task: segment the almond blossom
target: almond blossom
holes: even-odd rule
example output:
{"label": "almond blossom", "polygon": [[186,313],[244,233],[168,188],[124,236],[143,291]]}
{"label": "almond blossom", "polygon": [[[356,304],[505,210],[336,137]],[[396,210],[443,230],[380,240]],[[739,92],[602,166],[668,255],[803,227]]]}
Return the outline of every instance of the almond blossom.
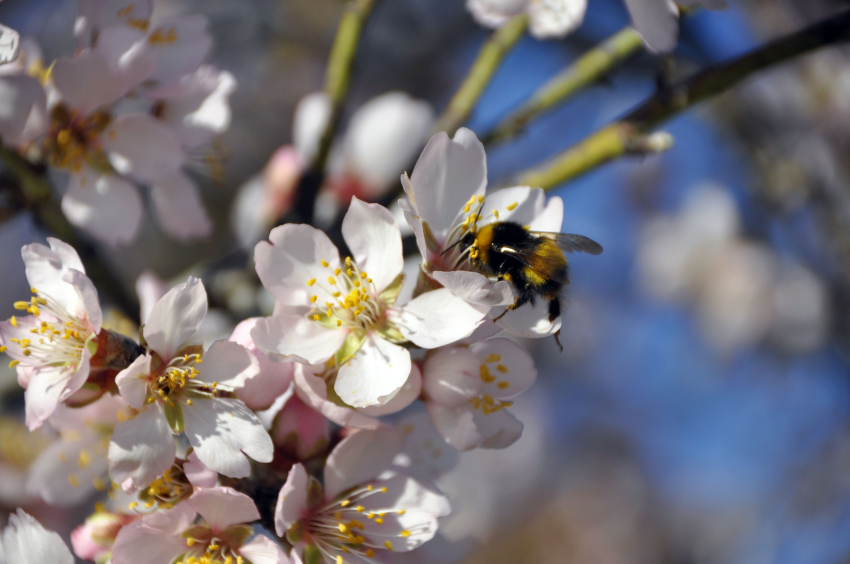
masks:
{"label": "almond blossom", "polygon": [[183,432],[201,462],[210,469],[231,477],[246,477],[252,469],[245,455],[263,463],[272,460],[272,443],[255,414],[231,394],[259,371],[257,360],[242,346],[229,341],[217,341],[205,352],[191,341],[207,311],[206,293],[199,279],[190,277],[187,282],[172,289],[154,306],[142,331],[148,353],[140,356],[115,379],[123,399],[140,413],[115,428],[109,448],[110,476],[127,491],[133,491],[152,482],[172,465],[177,450],[172,436]]}
{"label": "almond blossom", "polygon": [[134,513],[129,514],[109,511],[99,505],[95,512],[88,517],[83,524],[74,529],[71,535],[71,542],[74,552],[78,558],[98,564],[105,564],[110,561],[113,547],[117,536],[123,527],[142,517],[142,515]]}
{"label": "almond blossom", "polygon": [[33,517],[19,508],[16,513],[10,514],[8,524],[3,531],[0,547],[0,562],[7,562],[17,564],[74,564],[74,558],[70,551],[58,534],[47,530],[37,521]]}
{"label": "almond blossom", "polygon": [[32,314],[21,318],[14,316],[0,324],[0,351],[5,352],[13,359],[9,365],[17,369],[19,383],[26,388],[26,423],[31,430],[40,427],[62,402],[67,400],[84,385],[89,376],[92,358],[98,349],[98,335],[101,331],[102,315],[97,293],[75,250],[58,239],[48,238],[49,247],[36,243],[24,246],[21,252],[26,268],[26,275],[33,294],[29,302],[16,302],[14,307]]}
{"label": "almond blossom", "polygon": [[116,564],[159,564],[175,562],[188,563],[227,562],[233,564],[289,564],[290,560],[278,545],[265,536],[256,535],[251,541],[252,527],[248,524],[259,519],[260,515],[251,498],[230,488],[220,487],[200,491],[184,502],[164,512],[149,515],[122,528],[118,534],[112,552],[111,563]]}
{"label": "almond blossom", "polygon": [[275,527],[277,534],[293,544],[293,559],[300,562],[321,562],[329,564],[373,562],[378,552],[410,552],[435,536],[439,518],[451,512],[448,500],[437,491],[400,472],[387,472],[402,446],[402,438],[390,428],[372,431],[360,430],[340,442],[327,459],[322,484],[308,474],[302,464],[293,466],[279,495],[275,512]]}
{"label": "almond blossom", "polygon": [[531,356],[521,347],[509,339],[495,338],[466,347],[446,347],[434,351],[426,358],[423,369],[423,389],[432,423],[448,444],[461,451],[477,448],[507,448],[522,435],[523,425],[506,409],[513,405],[513,399],[532,385],[537,375]]}
{"label": "almond blossom", "polygon": [[[415,233],[418,247],[423,258],[423,274],[472,304],[484,307],[507,306],[514,302],[513,290],[507,281],[493,281],[473,269],[455,245],[466,232],[495,221],[513,221],[527,226],[533,231],[560,232],[563,216],[563,201],[558,197],[551,197],[547,203],[543,189],[520,187],[505,188],[486,195],[487,173],[486,157],[483,146],[472,131],[461,127],[452,140],[445,132],[434,135],[421,154],[411,176],[403,175],[402,182],[407,198],[398,201],[407,221]],[[561,318],[550,322],[547,305],[542,302],[509,311],[498,319],[498,325],[514,335],[537,338],[555,334],[560,328]],[[499,316],[505,309],[499,307],[493,317]]]}
{"label": "almond blossom", "polygon": [[385,403],[406,382],[411,370],[410,353],[400,344],[409,341],[422,348],[435,348],[468,336],[480,323],[485,314],[444,289],[426,293],[400,307],[393,306],[403,283],[401,237],[398,225],[388,210],[376,204],[367,204],[354,197],[342,225],[343,238],[354,256],[341,260],[337,249],[324,233],[310,226],[290,224],[275,228],[270,235],[270,242],[258,243],[255,253],[256,268],[262,284],[277,300],[275,315],[258,321],[251,335],[256,345],[268,354],[314,365],[331,361],[339,368],[334,389],[343,402],[354,407],[365,407]]}

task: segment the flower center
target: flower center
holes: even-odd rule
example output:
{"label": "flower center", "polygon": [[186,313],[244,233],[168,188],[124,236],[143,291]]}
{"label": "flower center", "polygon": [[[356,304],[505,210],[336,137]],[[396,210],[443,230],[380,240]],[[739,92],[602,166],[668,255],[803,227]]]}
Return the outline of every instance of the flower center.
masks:
{"label": "flower center", "polygon": [[[19,346],[23,356],[28,357],[27,365],[36,368],[61,365],[77,366],[81,358],[83,348],[94,334],[85,322],[71,315],[59,302],[34,288],[30,288],[34,295],[29,302],[21,301],[13,303],[16,309],[26,311],[34,316],[36,324],[28,330],[33,336],[29,338],[12,338],[8,340]],[[19,327],[19,320],[14,316],[9,320],[13,327]],[[10,363],[11,368],[20,362],[15,360]],[[5,352],[5,347],[0,347],[0,352]]]}
{"label": "flower center", "polygon": [[[501,356],[492,352],[480,366],[480,377],[484,384],[495,384],[498,389],[503,390],[509,389],[510,383],[506,380],[499,380],[499,376],[493,374],[493,372],[506,375],[509,371],[508,367],[501,363]],[[482,393],[477,396],[472,398],[468,401],[472,406],[474,410],[481,410],[484,415],[488,415],[499,411],[513,405],[512,401],[497,400],[487,393]],[[490,366],[488,364],[492,365],[492,371]]]}
{"label": "flower center", "polygon": [[316,287],[324,291],[328,300],[319,306],[319,295],[312,295],[310,299],[314,305],[308,314],[313,320],[331,327],[342,327],[366,332],[379,326],[385,319],[385,307],[372,280],[365,271],[360,271],[354,261],[348,256],[345,261],[347,267],[344,271],[340,268],[332,269],[327,261],[321,260],[322,266],[328,269],[329,273],[324,281],[314,278],[307,281],[307,286]]}
{"label": "flower center", "polygon": [[238,550],[251,534],[252,530],[250,526],[244,525],[234,525],[217,534],[213,533],[209,526],[202,523],[194,526],[184,532],[182,536],[186,539],[186,545],[190,549],[179,558],[174,564],[242,564],[247,561],[238,554]]}
{"label": "flower center", "polygon": [[172,467],[167,470],[161,477],[156,479],[149,487],[140,493],[139,499],[143,501],[145,507],[149,509],[155,505],[164,510],[172,507],[184,499],[188,498],[193,492],[193,487],[187,478],[181,464],[175,463]]}
{"label": "flower center", "polygon": [[[335,552],[351,553],[363,557],[372,558],[375,554],[375,549],[393,551],[393,539],[406,538],[411,535],[410,529],[399,532],[381,531],[385,515],[392,512],[403,515],[407,510],[367,510],[362,503],[367,499],[387,492],[387,487],[376,487],[372,485],[366,485],[349,493],[344,499],[340,499],[325,506],[311,516],[307,525],[307,531],[315,545],[331,562],[344,562]],[[369,505],[376,505],[370,501]]]}
{"label": "flower center", "polygon": [[216,397],[217,381],[211,384],[195,379],[201,371],[195,366],[202,363],[202,356],[199,352],[195,354],[186,354],[174,357],[160,373],[152,375],[149,381],[150,392],[147,399],[147,403],[153,403],[158,399],[173,408],[176,402],[191,406],[193,403],[191,398],[205,397],[210,398]]}
{"label": "flower center", "polygon": [[99,137],[109,124],[111,120],[110,114],[105,111],[100,111],[81,117],[76,112],[60,104],[52,110],[50,131],[45,141],[45,149],[52,166],[68,170],[72,172],[79,172],[87,162],[101,166],[107,162],[100,147]]}

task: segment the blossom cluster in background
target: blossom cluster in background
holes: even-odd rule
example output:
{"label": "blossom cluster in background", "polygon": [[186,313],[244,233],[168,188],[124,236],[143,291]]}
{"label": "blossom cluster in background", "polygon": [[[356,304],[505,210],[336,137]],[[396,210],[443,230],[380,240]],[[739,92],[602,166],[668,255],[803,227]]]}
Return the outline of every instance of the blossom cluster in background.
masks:
{"label": "blossom cluster in background", "polygon": [[61,208],[69,222],[100,240],[115,245],[134,241],[141,223],[143,206],[138,185],[148,186],[159,224],[170,236],[183,240],[208,236],[212,227],[189,170],[193,168],[220,175],[220,163],[215,153],[215,137],[227,129],[230,121],[228,98],[235,87],[233,75],[204,63],[213,44],[203,17],[193,15],[153,18],[151,0],[132,2],[80,2],[74,29],[78,45],[75,54],[46,63],[36,42],[25,39],[15,62],[0,68],[0,103],[6,108],[0,122],[0,134],[6,144],[22,152],[33,152],[37,158],[68,177]]}

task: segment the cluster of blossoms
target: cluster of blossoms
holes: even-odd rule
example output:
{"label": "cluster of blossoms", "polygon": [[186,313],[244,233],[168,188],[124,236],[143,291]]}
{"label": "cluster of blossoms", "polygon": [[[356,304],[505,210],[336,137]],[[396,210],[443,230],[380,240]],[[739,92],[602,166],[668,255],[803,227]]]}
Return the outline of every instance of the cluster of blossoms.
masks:
{"label": "cluster of blossoms", "polygon": [[212,228],[194,182],[186,170],[203,163],[214,176],[221,174],[221,163],[216,154],[217,138],[230,124],[228,98],[236,84],[231,74],[204,63],[213,44],[203,16],[182,15],[153,19],[151,0],[96,0],[79,2],[75,30],[78,45],[74,56],[45,62],[36,43],[24,38],[16,61],[0,67],[0,102],[6,109],[0,117],[0,131],[5,145],[68,175],[61,208],[71,224],[112,245],[132,242],[141,224],[143,206],[137,185],[149,185],[158,223],[167,234],[182,240],[207,236]]}
{"label": "cluster of blossoms", "polygon": [[[273,316],[244,320],[228,338],[205,345],[200,333],[209,307],[202,281],[193,277],[165,291],[145,281],[143,323],[135,339],[106,328],[97,292],[74,249],[57,239],[25,246],[22,253],[33,297],[14,305],[24,313],[0,324],[0,346],[11,358],[25,393],[27,426],[35,430],[47,422],[57,435],[35,460],[26,488],[50,504],[73,505],[109,492],[109,498],[71,537],[76,556],[100,563],[155,564],[264,564],[298,562],[373,562],[413,550],[433,538],[451,503],[433,482],[454,465],[461,450],[508,447],[521,437],[523,426],[509,411],[514,399],[533,383],[537,375],[531,356],[513,340],[496,334],[545,337],[559,330],[560,319],[550,320],[544,308],[527,305],[500,315],[515,299],[513,286],[477,273],[454,244],[461,236],[503,219],[550,232],[560,229],[564,204],[556,197],[546,203],[541,190],[520,186],[485,195],[487,178],[485,150],[473,133],[463,128],[453,138],[435,134],[422,153],[412,175],[401,177],[406,194],[400,205],[422,253],[415,275],[406,275],[400,226],[389,209],[353,197],[342,224],[342,237],[351,255],[343,256],[325,233],[309,225],[287,224],[273,229],[254,251],[257,275],[276,302]],[[250,524],[259,521],[271,536],[257,535]],[[410,417],[387,417],[409,408]]]}

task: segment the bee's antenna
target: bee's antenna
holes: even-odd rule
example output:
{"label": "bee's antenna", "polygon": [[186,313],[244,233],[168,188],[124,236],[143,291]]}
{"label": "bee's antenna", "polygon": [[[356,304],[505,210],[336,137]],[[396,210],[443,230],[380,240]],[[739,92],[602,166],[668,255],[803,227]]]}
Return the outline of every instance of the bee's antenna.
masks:
{"label": "bee's antenna", "polygon": [[442,256],[444,255],[455,247],[462,242],[462,239],[458,239],[457,241],[447,248],[441,253],[441,257]]}

